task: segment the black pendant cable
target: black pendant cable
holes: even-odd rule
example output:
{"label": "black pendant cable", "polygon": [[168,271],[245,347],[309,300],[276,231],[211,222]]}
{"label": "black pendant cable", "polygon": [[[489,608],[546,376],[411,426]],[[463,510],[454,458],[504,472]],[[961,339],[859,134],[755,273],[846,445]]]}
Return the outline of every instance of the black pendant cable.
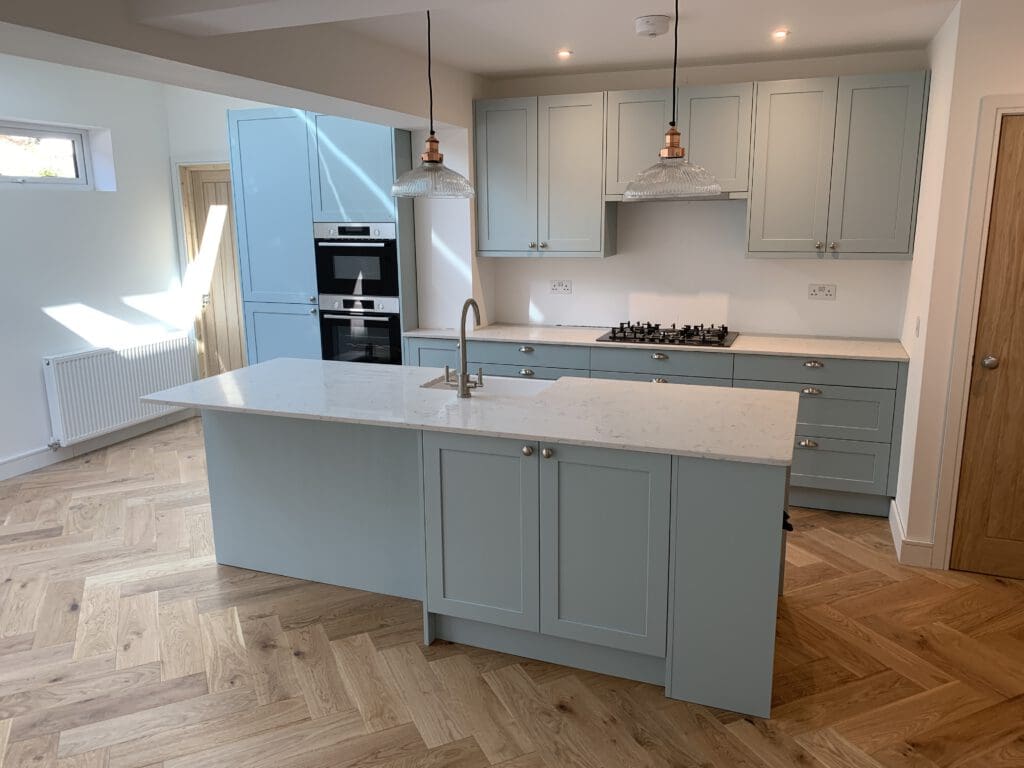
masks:
{"label": "black pendant cable", "polygon": [[[674,40],[674,51],[672,81],[672,114],[670,123],[670,127],[675,128],[677,124],[677,80],[678,58],[679,9],[679,0],[675,0]],[[428,29],[429,27],[429,11],[428,13]]]}
{"label": "black pendant cable", "polygon": [[432,138],[435,134],[434,126],[433,101],[432,70],[431,18],[430,11],[426,10],[427,24],[427,52],[428,56],[427,65],[429,104],[429,133]]}

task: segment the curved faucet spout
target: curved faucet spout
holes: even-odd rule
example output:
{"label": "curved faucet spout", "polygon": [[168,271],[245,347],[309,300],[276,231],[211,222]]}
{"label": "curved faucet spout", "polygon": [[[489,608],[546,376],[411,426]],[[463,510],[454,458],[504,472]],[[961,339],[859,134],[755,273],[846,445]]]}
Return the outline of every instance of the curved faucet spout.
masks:
{"label": "curved faucet spout", "polygon": [[474,317],[474,328],[480,324],[480,315],[479,306],[475,299],[469,297],[463,305],[460,323],[460,366],[458,374],[458,397],[467,398],[471,396],[471,389],[469,385],[469,374],[467,368],[467,351],[466,324],[470,308],[472,308]]}

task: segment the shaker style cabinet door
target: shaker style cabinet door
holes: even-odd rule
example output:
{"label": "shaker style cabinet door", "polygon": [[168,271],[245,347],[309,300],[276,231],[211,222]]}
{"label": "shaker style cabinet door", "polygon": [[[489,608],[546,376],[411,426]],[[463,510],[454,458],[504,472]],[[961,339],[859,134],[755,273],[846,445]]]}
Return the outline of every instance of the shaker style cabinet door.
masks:
{"label": "shaker style cabinet door", "polygon": [[309,124],[309,161],[314,220],[320,222],[395,222],[395,202],[391,195],[391,187],[395,177],[395,163],[393,129],[387,126],[327,115],[307,113]]}
{"label": "shaker style cabinet door", "polygon": [[829,203],[838,82],[836,77],[757,83],[754,150],[749,205],[749,232],[748,251],[753,252],[823,255],[827,238]]}
{"label": "shaker style cabinet door", "polygon": [[687,155],[691,162],[707,168],[718,180],[723,192],[739,192],[748,190],[753,94],[753,82],[726,85],[682,87],[679,91],[678,117],[677,121]]}
{"label": "shaker style cabinet door", "polygon": [[542,255],[548,253],[602,252],[605,202],[602,192],[604,145],[604,92],[562,96],[539,97],[538,128],[538,245]]}
{"label": "shaker style cabinet door", "polygon": [[[538,631],[538,451],[535,443],[494,438],[423,432],[427,584],[427,609],[432,612],[530,631]],[[524,446],[529,449],[529,457],[523,453]]]}
{"label": "shaker style cabinet door", "polygon": [[299,303],[315,302],[317,295],[307,143],[307,133],[304,113],[290,109],[233,110],[229,114],[229,130],[233,191],[243,297],[244,301]]}
{"label": "shaker style cabinet door", "polygon": [[478,234],[478,251],[485,252],[509,252],[536,253],[538,243],[537,196],[537,98],[531,98],[476,101],[475,110],[476,132],[475,136],[476,158]]}
{"label": "shaker style cabinet door", "polygon": [[665,655],[667,614],[671,464],[670,456],[573,446],[546,446],[553,454],[540,460],[541,535],[541,633],[656,656]]}
{"label": "shaker style cabinet door", "polygon": [[320,360],[322,356],[319,318],[317,308],[303,305],[245,302],[245,321],[248,357],[250,365],[280,357],[298,358]]}
{"label": "shaker style cabinet door", "polygon": [[906,254],[910,253],[917,187],[925,100],[926,72],[840,77],[828,225],[828,249],[832,255],[839,257],[846,253]]}
{"label": "shaker style cabinet door", "polygon": [[671,117],[671,89],[658,89],[611,92],[607,93],[605,195],[622,195],[630,181],[641,171],[655,164]]}

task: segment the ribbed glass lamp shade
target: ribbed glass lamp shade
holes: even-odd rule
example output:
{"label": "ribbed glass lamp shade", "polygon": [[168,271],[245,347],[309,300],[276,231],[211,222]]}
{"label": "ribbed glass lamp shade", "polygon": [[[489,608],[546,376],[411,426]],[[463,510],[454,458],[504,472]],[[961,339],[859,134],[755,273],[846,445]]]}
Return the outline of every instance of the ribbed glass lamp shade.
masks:
{"label": "ribbed glass lamp shade", "polygon": [[459,198],[472,198],[476,195],[472,184],[462,175],[446,167],[441,161],[423,161],[419,166],[401,175],[393,184],[391,194],[396,197]]}
{"label": "ribbed glass lamp shade", "polygon": [[721,195],[721,187],[714,175],[701,166],[690,163],[685,157],[661,157],[657,163],[641,172],[628,185],[623,195],[623,202],[681,199]]}

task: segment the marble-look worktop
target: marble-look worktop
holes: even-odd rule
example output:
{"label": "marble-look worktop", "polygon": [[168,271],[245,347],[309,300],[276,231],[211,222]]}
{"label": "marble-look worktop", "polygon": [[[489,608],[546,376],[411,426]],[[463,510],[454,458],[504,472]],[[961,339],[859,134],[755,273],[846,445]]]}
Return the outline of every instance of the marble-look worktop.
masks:
{"label": "marble-look worktop", "polygon": [[[822,357],[904,362],[910,358],[899,340],[749,334],[741,332],[734,344],[728,348],[687,346],[686,350],[714,353],[724,353]],[[606,332],[608,328],[594,327],[493,324],[475,329],[468,334],[470,338],[482,341],[526,342],[589,346],[612,346],[649,349],[651,345],[595,341],[599,336]],[[418,329],[404,333],[408,338],[458,338],[458,331],[453,329]]]}
{"label": "marble-look worktop", "polygon": [[422,387],[442,373],[439,369],[281,358],[152,394],[145,401],[200,409],[501,437],[782,466],[791,465],[799,396],[792,392],[697,386],[650,387],[647,383],[566,377],[553,381],[490,378],[468,399],[458,399],[454,390]]}

